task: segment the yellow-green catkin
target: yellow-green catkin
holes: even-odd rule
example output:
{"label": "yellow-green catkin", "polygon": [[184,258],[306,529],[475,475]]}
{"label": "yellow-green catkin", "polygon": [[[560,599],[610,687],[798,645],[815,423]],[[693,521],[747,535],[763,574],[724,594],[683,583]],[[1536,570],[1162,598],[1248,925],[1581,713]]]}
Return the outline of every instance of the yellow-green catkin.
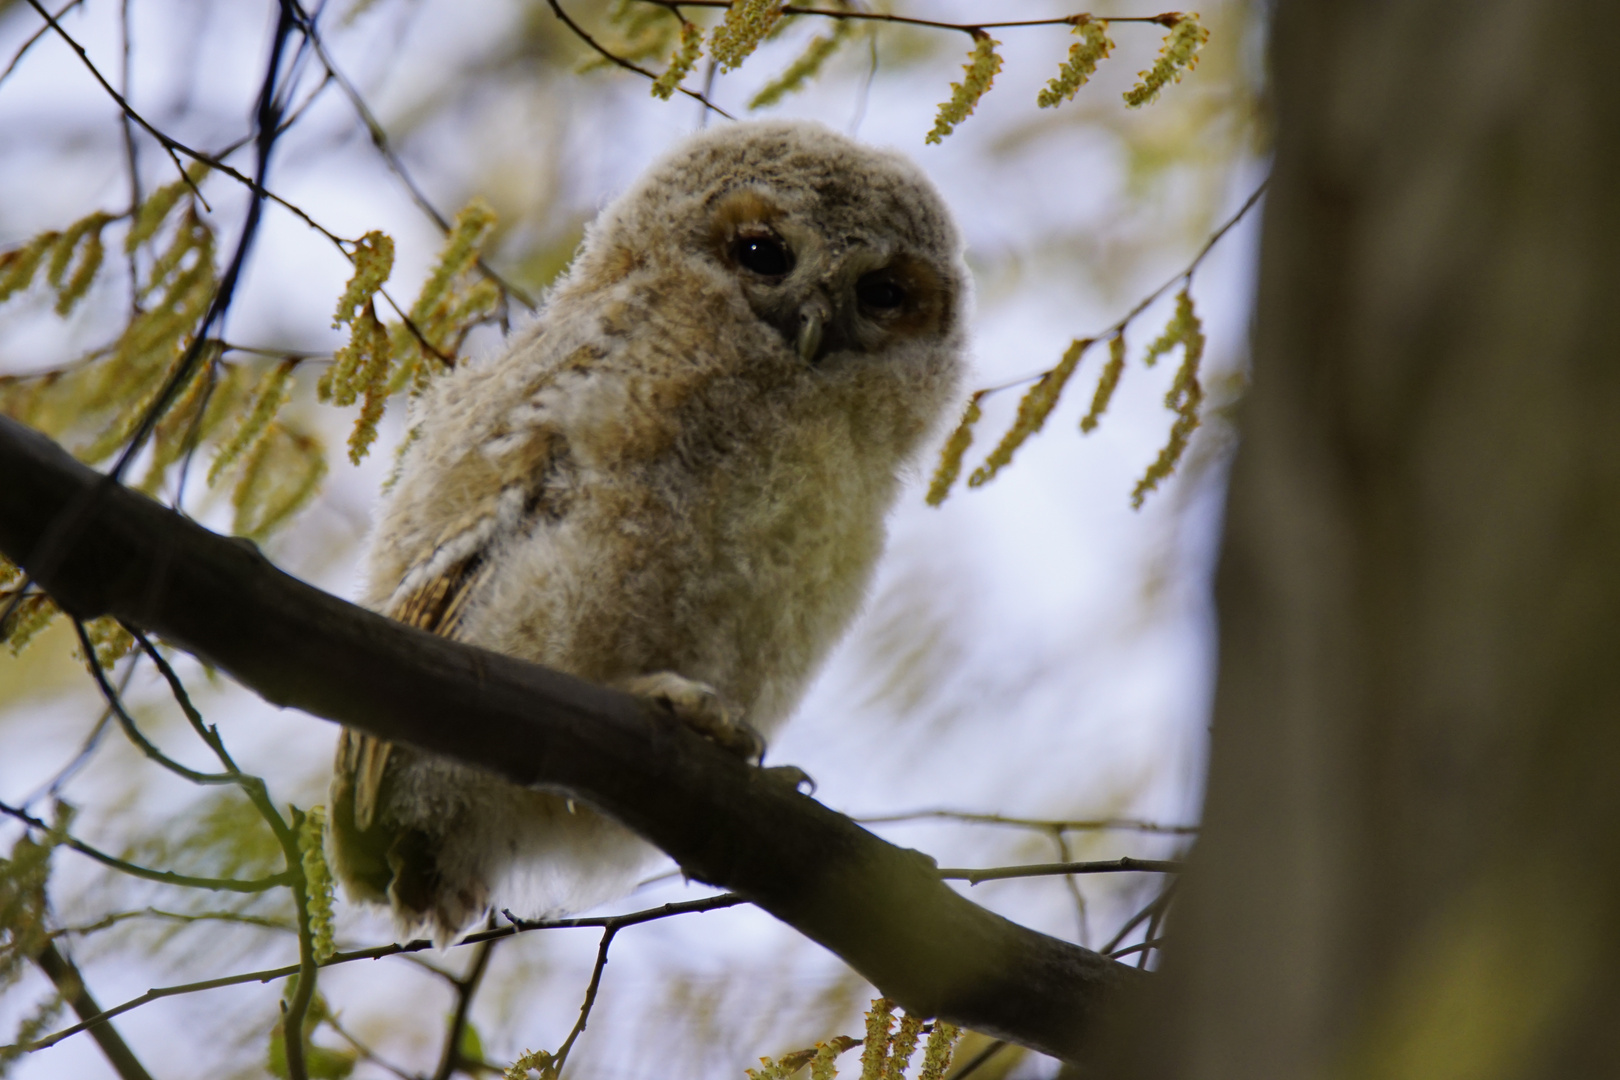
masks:
{"label": "yellow-green catkin", "polygon": [[[134,638],[117,619],[111,616],[103,616],[84,622],[84,630],[92,645],[96,664],[103,669],[109,669],[134,647]],[[90,658],[80,657],[88,664]]]}
{"label": "yellow-green catkin", "polygon": [[692,22],[682,22],[680,29],[679,40],[664,72],[651,85],[651,95],[663,100],[669,100],[685,78],[692,70],[702,54],[703,34],[701,27]]}
{"label": "yellow-green catkin", "polygon": [[306,907],[315,958],[319,963],[329,959],[335,951],[334,928],[334,882],[324,854],[324,839],[326,828],[326,812],[324,806],[315,806],[308,809],[300,826],[298,841],[306,891]]}
{"label": "yellow-green catkin", "polygon": [[376,315],[373,305],[369,300],[355,326],[350,346],[358,355],[355,383],[361,387],[363,394],[362,408],[348,442],[350,462],[358,464],[368,451],[377,434],[378,425],[383,415],[388,394],[391,351],[389,334]]}
{"label": "yellow-green catkin", "polygon": [[[65,317],[85,294],[102,264],[105,253],[101,232],[114,216],[103,212],[96,212],[75,223],[62,233],[53,248],[47,278],[58,294],[55,311]],[[78,262],[71,275],[66,272],[72,264],[75,251],[79,252]]]}
{"label": "yellow-green catkin", "polygon": [[504,1080],[530,1080],[530,1072],[538,1072],[544,1075],[552,1063],[552,1053],[545,1051],[525,1051],[504,1073]]}
{"label": "yellow-green catkin", "polygon": [[[212,233],[196,212],[194,206],[188,206],[168,246],[154,259],[147,282],[141,291],[142,298],[167,282],[171,289],[178,282],[185,280],[187,276],[182,270],[171,282],[171,277],[182,266],[187,255],[194,251],[203,252],[211,262],[212,246]],[[192,266],[193,271],[200,270],[203,259],[199,258]]]}
{"label": "yellow-green catkin", "polygon": [[[470,322],[465,316],[464,293],[458,289],[458,282],[477,264],[482,246],[495,224],[495,213],[483,199],[475,198],[457,215],[438,259],[410,312],[410,324],[392,336],[392,351],[404,368],[416,375],[422,386],[429,374],[445,366],[440,358],[452,344],[452,340],[469,328]],[[335,374],[332,380],[334,399],[340,381]],[[477,295],[500,295],[486,290]],[[359,371],[357,366],[348,373],[352,375]],[[426,365],[426,369],[418,372],[418,365]]]}
{"label": "yellow-green catkin", "polygon": [[1123,329],[1109,340],[1109,358],[1099,379],[1089,410],[1080,423],[1080,430],[1084,433],[1089,433],[1097,427],[1101,416],[1105,412],[1118,385],[1125,366],[1126,356],[1126,341]]}
{"label": "yellow-green catkin", "polygon": [[394,241],[384,233],[374,230],[366,234],[356,243],[352,258],[354,270],[337,305],[332,324],[334,328],[354,323],[366,305],[371,302],[390,276],[394,259]]}
{"label": "yellow-green catkin", "polygon": [[990,481],[1004,467],[1010,463],[1016,450],[1031,436],[1040,430],[1058,401],[1064,388],[1076,369],[1083,354],[1092,343],[1092,339],[1076,339],[1065,352],[1058,365],[1044,374],[1022,399],[1013,424],[999,444],[969,478],[968,485],[976,488]]}
{"label": "yellow-green catkin", "polygon": [[1107,21],[1080,15],[1072,33],[1080,36],[1081,40],[1071,45],[1068,55],[1057,76],[1038,94],[1037,103],[1040,108],[1055,107],[1063,101],[1072,100],[1079,88],[1085,84],[1094,73],[1100,61],[1108,57],[1114,44],[1107,35]]}
{"label": "yellow-green catkin", "polygon": [[943,447],[926,499],[927,505],[938,506],[945,500],[960,472],[963,459],[973,440],[973,428],[981,418],[980,392],[971,397],[961,420]]}
{"label": "yellow-green catkin", "polygon": [[814,1055],[810,1062],[811,1067],[810,1080],[835,1080],[837,1073],[836,1061],[838,1057],[862,1041],[848,1036],[838,1036],[828,1041],[817,1044]]}
{"label": "yellow-green catkin", "polygon": [[477,262],[483,244],[495,224],[495,212],[483,198],[474,198],[456,216],[439,258],[412,311],[413,319],[420,323],[429,319],[444,301],[455,280]]}
{"label": "yellow-green catkin", "polygon": [[1200,410],[1204,395],[1199,375],[1206,339],[1188,291],[1185,287],[1177,296],[1175,314],[1161,339],[1174,333],[1175,339],[1161,353],[1178,343],[1184,348],[1183,361],[1165,398],[1165,405],[1177,414],[1166,444],[1133,489],[1131,500],[1133,508],[1140,508],[1146,496],[1173,473],[1200,421]]}
{"label": "yellow-green catkin", "polygon": [[195,189],[209,171],[209,166],[197,163],[187,170],[187,179],[182,179],[157,189],[134,211],[130,227],[125,237],[124,248],[126,253],[131,253],[154,236],[182,197]]}
{"label": "yellow-green catkin", "polygon": [[292,373],[298,363],[297,358],[287,358],[268,368],[257,385],[236,430],[220,445],[210,466],[206,481],[210,485],[240,458],[253,455],[289,396],[289,385]]}
{"label": "yellow-green catkin", "polygon": [[0,639],[6,643],[13,657],[19,655],[46,626],[61,612],[54,602],[44,593],[33,593],[22,598],[4,625],[0,627]]}
{"label": "yellow-green catkin", "polygon": [[922,1017],[907,1013],[901,1019],[899,1026],[892,1039],[888,1059],[883,1072],[881,1080],[905,1080],[905,1074],[918,1043],[924,1022]]}
{"label": "yellow-green catkin", "polygon": [[60,991],[55,991],[41,1000],[34,1010],[19,1022],[12,1043],[0,1047],[0,1076],[4,1076],[10,1066],[28,1052],[29,1045],[47,1033],[67,1003]]}
{"label": "yellow-green catkin", "polygon": [[925,1048],[923,1063],[916,1080],[942,1080],[951,1062],[953,1049],[960,1034],[960,1029],[954,1025],[942,1020],[936,1020],[931,1034]]}
{"label": "yellow-green catkin", "polygon": [[313,497],[326,473],[327,465],[323,446],[314,436],[289,430],[273,422],[250,454],[245,457],[238,482],[232,494],[233,534],[251,539],[262,539],[286,521]]}
{"label": "yellow-green catkin", "polygon": [[1140,107],[1156,100],[1162,89],[1172,81],[1179,82],[1184,72],[1194,69],[1197,64],[1197,53],[1209,36],[1208,30],[1202,26],[1196,13],[1180,13],[1161,17],[1170,27],[1154,65],[1149,69],[1139,73],[1139,82],[1122,96],[1129,107]]}
{"label": "yellow-green catkin", "polygon": [[861,1080],[881,1080],[883,1069],[887,1059],[895,1004],[885,996],[873,1000],[866,1016],[865,1037],[861,1057]]}
{"label": "yellow-green catkin", "polygon": [[754,110],[774,105],[787,95],[801,89],[818,74],[825,63],[854,34],[855,21],[846,19],[837,22],[831,33],[815,36],[801,55],[790,64],[780,75],[765,86],[749,103],[748,108]]}
{"label": "yellow-green catkin", "polygon": [[734,0],[721,23],[715,28],[710,41],[710,52],[724,71],[737,69],[782,18],[782,0]]}
{"label": "yellow-green catkin", "polygon": [[994,49],[998,42],[982,31],[973,30],[974,46],[968,62],[964,67],[965,76],[961,82],[952,84],[952,97],[941,105],[933,127],[925,138],[925,143],[932,144],[939,143],[973,112],[979,100],[991,87],[995,75],[1001,70],[1002,60]]}
{"label": "yellow-green catkin", "polygon": [[31,283],[37,270],[45,255],[53,250],[61,234],[55,231],[47,231],[31,239],[20,247],[0,254],[0,302],[4,301],[17,292],[27,288]]}

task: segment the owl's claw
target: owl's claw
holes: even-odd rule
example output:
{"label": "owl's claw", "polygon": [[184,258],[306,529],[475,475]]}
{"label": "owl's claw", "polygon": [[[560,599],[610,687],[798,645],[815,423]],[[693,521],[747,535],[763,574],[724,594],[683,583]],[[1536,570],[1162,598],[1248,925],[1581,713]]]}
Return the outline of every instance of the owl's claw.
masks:
{"label": "owl's claw", "polygon": [[796,791],[813,796],[817,788],[816,782],[800,767],[789,765],[765,767],[762,770],[765,775],[774,781],[791,786]]}
{"label": "owl's claw", "polygon": [[628,692],[653,701],[667,709],[687,727],[750,763],[760,762],[765,750],[765,741],[759,733],[742,719],[740,711],[730,705],[708,684],[688,679],[672,672],[660,672],[631,679],[624,685]]}

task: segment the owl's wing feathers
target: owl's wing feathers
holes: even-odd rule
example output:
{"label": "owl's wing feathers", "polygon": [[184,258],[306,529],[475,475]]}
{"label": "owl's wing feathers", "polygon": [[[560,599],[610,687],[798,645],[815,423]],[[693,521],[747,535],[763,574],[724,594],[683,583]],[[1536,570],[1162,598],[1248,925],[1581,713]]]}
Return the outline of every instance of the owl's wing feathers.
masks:
{"label": "owl's wing feathers", "polygon": [[[484,559],[479,551],[463,560],[446,573],[426,579],[404,596],[389,614],[400,622],[448,637],[454,637],[468,600],[484,576]],[[388,742],[364,733],[344,728],[339,749],[339,773],[350,778],[353,785],[353,822],[359,830],[371,828],[391,747]]]}
{"label": "owl's wing feathers", "polygon": [[[565,456],[562,441],[550,432],[534,430],[502,455],[501,484],[492,486],[482,504],[445,530],[448,534],[430,549],[403,575],[400,588],[389,600],[383,611],[396,620],[449,638],[458,638],[469,603],[491,571],[485,552],[524,521],[552,510],[543,490],[555,459]],[[331,796],[334,849],[343,878],[374,899],[385,900],[391,882],[404,867],[392,829],[375,829],[393,749],[390,742],[344,727],[338,743]]]}

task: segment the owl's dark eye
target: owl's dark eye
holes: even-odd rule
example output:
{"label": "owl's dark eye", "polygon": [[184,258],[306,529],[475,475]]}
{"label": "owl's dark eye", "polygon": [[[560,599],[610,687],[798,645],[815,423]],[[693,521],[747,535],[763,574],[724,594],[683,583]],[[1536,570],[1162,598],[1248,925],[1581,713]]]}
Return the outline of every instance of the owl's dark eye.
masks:
{"label": "owl's dark eye", "polygon": [[889,271],[883,270],[868,274],[859,279],[856,286],[857,299],[863,307],[879,311],[891,311],[903,305],[907,298],[906,290],[897,282]]}
{"label": "owl's dark eye", "polygon": [[792,255],[781,241],[771,236],[742,236],[735,241],[733,254],[737,263],[748,270],[766,277],[780,277],[790,272],[793,266]]}

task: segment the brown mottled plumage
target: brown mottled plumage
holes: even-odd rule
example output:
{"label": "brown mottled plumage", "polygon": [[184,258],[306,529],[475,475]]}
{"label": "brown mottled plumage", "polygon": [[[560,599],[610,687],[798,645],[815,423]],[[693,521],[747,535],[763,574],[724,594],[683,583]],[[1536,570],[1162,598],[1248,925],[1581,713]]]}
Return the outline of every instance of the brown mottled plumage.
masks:
{"label": "brown mottled plumage", "polygon": [[[414,625],[662,700],[697,729],[746,750],[748,725],[767,734],[790,713],[815,669],[861,605],[902,470],[958,391],[966,281],[956,232],[938,195],[912,164],[805,122],[729,125],[685,141],[602,213],[536,322],[497,359],[456,369],[422,397],[399,474],[382,507],[371,549],[367,604]],[[592,904],[628,887],[650,850],[616,825],[555,795],[525,790],[454,763],[344,731],[332,786],[333,862],[353,897],[389,903],[407,930],[426,926],[443,942],[481,915],[493,897],[533,915]]]}

